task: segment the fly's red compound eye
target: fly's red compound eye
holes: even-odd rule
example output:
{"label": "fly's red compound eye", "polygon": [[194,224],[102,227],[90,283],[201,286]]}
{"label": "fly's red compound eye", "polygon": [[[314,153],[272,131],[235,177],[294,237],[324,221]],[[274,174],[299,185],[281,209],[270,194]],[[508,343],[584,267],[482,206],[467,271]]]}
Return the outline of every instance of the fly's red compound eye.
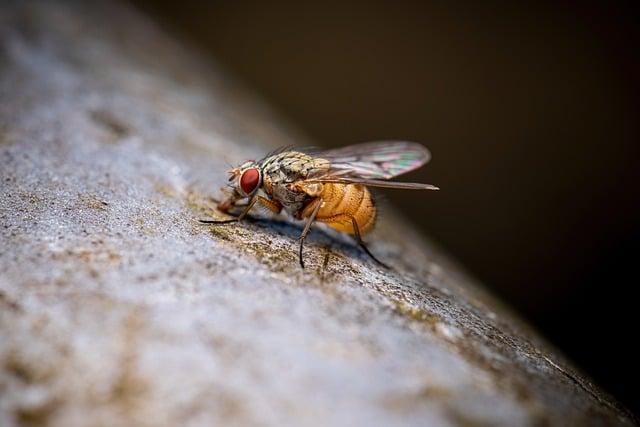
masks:
{"label": "fly's red compound eye", "polygon": [[255,168],[251,168],[244,171],[240,179],[240,186],[242,190],[243,190],[245,194],[250,194],[254,191],[258,184],[260,180],[260,172]]}

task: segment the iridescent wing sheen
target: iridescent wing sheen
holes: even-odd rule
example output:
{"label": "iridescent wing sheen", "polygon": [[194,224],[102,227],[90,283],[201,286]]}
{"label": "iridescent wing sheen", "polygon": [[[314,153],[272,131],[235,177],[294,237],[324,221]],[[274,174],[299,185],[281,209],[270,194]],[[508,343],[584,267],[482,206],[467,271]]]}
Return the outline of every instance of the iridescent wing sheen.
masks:
{"label": "iridescent wing sheen", "polygon": [[430,152],[423,146],[416,143],[401,141],[380,141],[349,146],[342,148],[318,152],[313,155],[328,160],[331,168],[309,179],[321,182],[330,182],[350,184],[359,184],[376,187],[407,189],[435,190],[439,188],[429,184],[396,182],[386,181],[392,178],[419,168],[430,160]]}
{"label": "iridescent wing sheen", "polygon": [[427,163],[430,159],[430,152],[423,146],[416,143],[401,141],[380,141],[360,144],[319,152],[317,156],[329,160],[334,171],[346,170],[353,174],[362,178],[389,179],[416,169]]}

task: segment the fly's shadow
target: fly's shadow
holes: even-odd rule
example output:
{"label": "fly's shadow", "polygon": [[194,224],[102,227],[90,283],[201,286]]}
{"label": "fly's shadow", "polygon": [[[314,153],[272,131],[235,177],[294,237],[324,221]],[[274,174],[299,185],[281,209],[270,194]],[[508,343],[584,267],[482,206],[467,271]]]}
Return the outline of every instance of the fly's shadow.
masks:
{"label": "fly's shadow", "polygon": [[[375,258],[363,244],[358,248],[359,241],[352,242],[348,241],[338,233],[320,226],[315,226],[310,229],[305,241],[325,249],[330,252],[338,252],[350,258],[365,260],[368,256],[378,264],[388,269],[390,268]],[[246,215],[242,218],[242,222],[246,222],[257,226],[262,229],[274,232],[280,236],[288,238],[298,242],[301,234],[302,226],[289,220],[278,218]],[[239,222],[238,217],[226,220],[206,220],[200,219],[199,222],[204,225],[225,226],[242,226]],[[323,265],[323,270],[327,268],[328,261],[329,257],[324,257],[324,260],[319,260]],[[304,268],[302,261],[300,265]]]}

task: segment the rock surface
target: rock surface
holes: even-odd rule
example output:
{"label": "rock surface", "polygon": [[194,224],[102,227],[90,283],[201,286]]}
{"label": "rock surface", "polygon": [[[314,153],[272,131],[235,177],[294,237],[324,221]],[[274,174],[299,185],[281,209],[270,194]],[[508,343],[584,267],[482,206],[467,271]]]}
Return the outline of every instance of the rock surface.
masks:
{"label": "rock surface", "polygon": [[632,425],[632,416],[601,391],[425,239],[415,235],[402,219],[389,213],[371,239],[371,249],[395,269],[381,270],[345,239],[318,230],[311,233],[305,252],[308,268],[301,270],[296,259],[297,224],[258,217],[244,224],[213,228],[200,226],[194,219],[219,216],[211,199],[225,181],[226,164],[260,156],[276,145],[300,144],[301,138],[265,107],[245,94],[220,70],[165,34],[145,17],[123,4],[108,2],[15,2],[5,2],[0,10],[0,425],[106,426],[119,425],[438,425]]}

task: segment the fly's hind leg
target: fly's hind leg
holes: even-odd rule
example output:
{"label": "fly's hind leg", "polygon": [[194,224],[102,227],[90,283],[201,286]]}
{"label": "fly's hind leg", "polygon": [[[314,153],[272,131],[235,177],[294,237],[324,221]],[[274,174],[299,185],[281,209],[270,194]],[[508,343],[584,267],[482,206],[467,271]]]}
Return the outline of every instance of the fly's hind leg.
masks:
{"label": "fly's hind leg", "polygon": [[351,216],[351,220],[354,232],[355,238],[358,244],[371,259],[381,266],[387,269],[390,269],[390,267],[378,259],[371,253],[362,239],[359,227],[355,217]]}

